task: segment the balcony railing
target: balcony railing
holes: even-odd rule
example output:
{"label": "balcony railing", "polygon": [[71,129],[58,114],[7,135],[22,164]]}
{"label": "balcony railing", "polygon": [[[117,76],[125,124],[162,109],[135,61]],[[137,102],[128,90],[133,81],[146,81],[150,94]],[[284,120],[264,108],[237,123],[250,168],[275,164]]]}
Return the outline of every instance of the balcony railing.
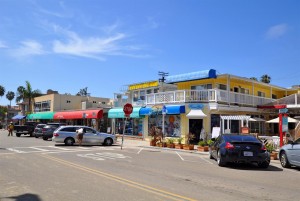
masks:
{"label": "balcony railing", "polygon": [[229,92],[225,90],[212,89],[210,90],[181,90],[164,92],[151,94],[146,94],[146,99],[144,103],[146,105],[162,104],[175,103],[198,102],[208,103],[209,102],[215,102],[231,104],[235,104],[256,107],[257,105],[261,105],[272,102],[272,99],[263,97],[254,96],[252,95],[233,92]]}

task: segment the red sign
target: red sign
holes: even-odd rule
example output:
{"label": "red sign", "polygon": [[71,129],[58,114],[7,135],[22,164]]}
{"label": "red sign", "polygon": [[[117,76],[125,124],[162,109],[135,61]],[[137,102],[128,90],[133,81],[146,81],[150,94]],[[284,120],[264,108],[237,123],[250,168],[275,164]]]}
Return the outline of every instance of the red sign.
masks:
{"label": "red sign", "polygon": [[133,111],[133,107],[132,104],[128,103],[127,102],[124,106],[123,110],[125,114],[126,118],[127,116],[128,118]]}

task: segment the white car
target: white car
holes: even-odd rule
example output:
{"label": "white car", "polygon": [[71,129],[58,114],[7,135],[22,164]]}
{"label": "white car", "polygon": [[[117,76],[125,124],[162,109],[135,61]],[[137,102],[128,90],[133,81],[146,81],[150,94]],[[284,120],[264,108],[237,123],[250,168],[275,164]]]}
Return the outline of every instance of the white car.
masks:
{"label": "white car", "polygon": [[54,131],[52,139],[55,143],[63,143],[66,145],[70,146],[76,143],[77,141],[77,135],[76,130],[80,129],[78,128],[83,128],[85,131],[83,138],[82,144],[87,145],[92,145],[90,144],[97,145],[103,145],[110,146],[115,143],[116,143],[116,136],[111,134],[99,132],[94,129],[90,127],[84,126],[62,126],[60,127]]}

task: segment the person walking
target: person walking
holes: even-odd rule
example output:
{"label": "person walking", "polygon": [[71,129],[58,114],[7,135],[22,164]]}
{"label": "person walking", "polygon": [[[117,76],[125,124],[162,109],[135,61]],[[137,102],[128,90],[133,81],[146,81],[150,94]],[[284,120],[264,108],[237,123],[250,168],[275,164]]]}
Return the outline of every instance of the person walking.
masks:
{"label": "person walking", "polygon": [[8,133],[9,131],[8,136],[13,136],[13,134],[14,126],[12,122],[10,122],[10,124],[8,126]]}
{"label": "person walking", "polygon": [[85,132],[85,128],[80,128],[76,131],[77,133],[77,138],[79,146],[81,146],[83,140],[83,136]]}

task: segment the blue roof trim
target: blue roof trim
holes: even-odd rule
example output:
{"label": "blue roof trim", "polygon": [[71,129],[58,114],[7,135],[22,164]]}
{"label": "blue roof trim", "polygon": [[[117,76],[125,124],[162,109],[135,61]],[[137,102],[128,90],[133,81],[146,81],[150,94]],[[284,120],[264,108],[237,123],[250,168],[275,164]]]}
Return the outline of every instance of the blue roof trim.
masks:
{"label": "blue roof trim", "polygon": [[166,114],[178,114],[185,113],[185,106],[183,105],[169,105],[167,106],[166,107]]}
{"label": "blue roof trim", "polygon": [[140,117],[141,116],[150,115],[152,114],[152,109],[147,107],[144,108],[142,107],[139,112]]}
{"label": "blue roof trim", "polygon": [[172,83],[188,81],[195,80],[210,78],[215,78],[217,77],[216,70],[212,69],[208,70],[206,70],[194,72],[182,74],[170,76],[166,77],[166,83]]}

